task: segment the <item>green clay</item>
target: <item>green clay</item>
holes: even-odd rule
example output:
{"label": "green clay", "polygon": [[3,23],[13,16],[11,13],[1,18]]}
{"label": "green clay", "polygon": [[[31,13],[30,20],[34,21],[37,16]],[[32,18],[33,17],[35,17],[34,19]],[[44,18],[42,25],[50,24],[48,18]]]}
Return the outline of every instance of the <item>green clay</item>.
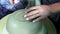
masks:
{"label": "green clay", "polygon": [[7,31],[11,33],[9,34],[46,34],[46,29],[43,23],[41,22],[43,21],[38,21],[34,23],[29,21],[26,21],[24,17],[24,15],[26,11],[27,10],[22,9],[24,10],[19,10],[11,14],[8,19],[7,23],[6,27],[7,25]]}

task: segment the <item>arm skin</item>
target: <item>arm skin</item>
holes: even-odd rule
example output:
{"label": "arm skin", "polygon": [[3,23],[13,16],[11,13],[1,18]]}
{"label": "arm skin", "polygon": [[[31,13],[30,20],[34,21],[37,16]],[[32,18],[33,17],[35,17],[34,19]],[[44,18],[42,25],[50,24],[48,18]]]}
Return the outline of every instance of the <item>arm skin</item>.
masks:
{"label": "arm skin", "polygon": [[60,2],[58,3],[54,3],[56,4],[49,5],[51,9],[52,13],[60,13]]}

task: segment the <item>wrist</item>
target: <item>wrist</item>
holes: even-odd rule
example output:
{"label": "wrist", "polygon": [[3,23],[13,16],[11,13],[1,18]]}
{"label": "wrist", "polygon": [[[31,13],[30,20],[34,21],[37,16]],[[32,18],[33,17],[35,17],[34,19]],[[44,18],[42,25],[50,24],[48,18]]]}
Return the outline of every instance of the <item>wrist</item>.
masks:
{"label": "wrist", "polygon": [[60,2],[56,3],[49,5],[51,9],[51,12],[54,13],[60,13]]}
{"label": "wrist", "polygon": [[48,5],[47,6],[48,8],[47,9],[49,10],[50,14],[49,15],[55,14],[54,13],[54,12],[52,8],[52,6]]}
{"label": "wrist", "polygon": [[46,9],[49,13],[49,16],[53,14],[54,14],[52,7],[50,5],[46,5],[45,9],[46,7],[48,9]]}
{"label": "wrist", "polygon": [[42,8],[47,14],[47,16],[49,16],[53,14],[51,7],[52,6],[46,5],[40,5]]}

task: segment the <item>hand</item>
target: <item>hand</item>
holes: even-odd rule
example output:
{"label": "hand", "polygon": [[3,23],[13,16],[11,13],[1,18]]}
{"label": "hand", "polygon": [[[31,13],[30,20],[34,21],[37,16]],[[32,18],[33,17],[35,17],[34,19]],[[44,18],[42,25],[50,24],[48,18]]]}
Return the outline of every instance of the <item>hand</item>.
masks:
{"label": "hand", "polygon": [[25,16],[26,20],[33,20],[31,21],[35,22],[44,18],[45,18],[51,14],[51,11],[49,6],[45,5],[39,5],[41,6],[36,6],[29,9],[28,10],[25,15],[24,18]]}
{"label": "hand", "polygon": [[12,4],[10,5],[13,5],[19,2],[19,0],[10,0],[8,1]]}

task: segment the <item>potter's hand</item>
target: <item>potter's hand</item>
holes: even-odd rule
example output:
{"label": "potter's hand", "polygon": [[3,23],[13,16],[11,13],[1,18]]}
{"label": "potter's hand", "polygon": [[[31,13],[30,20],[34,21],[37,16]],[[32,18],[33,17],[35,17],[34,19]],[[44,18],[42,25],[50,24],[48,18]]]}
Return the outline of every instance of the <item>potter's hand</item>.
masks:
{"label": "potter's hand", "polygon": [[26,19],[27,20],[33,20],[31,21],[35,22],[44,18],[50,15],[51,11],[50,13],[50,6],[44,5],[39,5],[41,6],[36,6],[29,9],[28,10],[26,13],[26,15],[24,16]]}
{"label": "potter's hand", "polygon": [[13,5],[19,2],[19,0],[9,0],[10,4]]}

